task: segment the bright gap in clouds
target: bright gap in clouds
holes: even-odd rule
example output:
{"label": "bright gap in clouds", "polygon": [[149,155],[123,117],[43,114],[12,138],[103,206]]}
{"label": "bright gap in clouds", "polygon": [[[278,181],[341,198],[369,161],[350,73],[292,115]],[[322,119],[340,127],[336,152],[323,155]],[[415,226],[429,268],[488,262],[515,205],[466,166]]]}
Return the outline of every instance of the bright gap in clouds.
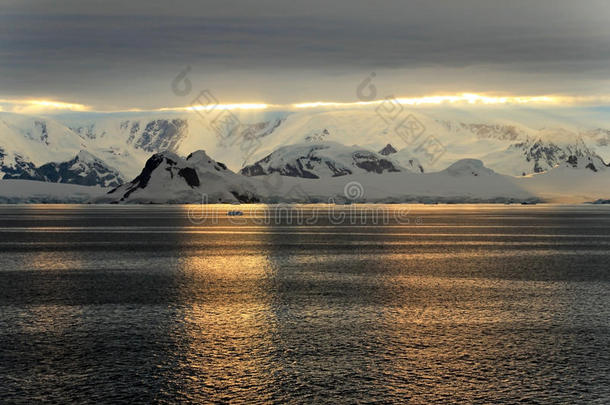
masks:
{"label": "bright gap in clouds", "polygon": [[40,99],[0,99],[0,111],[30,114],[59,111],[93,112],[98,111],[108,112],[167,111],[194,111],[218,109],[223,110],[248,110],[281,109],[286,110],[316,108],[340,108],[378,105],[389,101],[406,105],[441,105],[445,104],[480,105],[521,105],[525,104],[540,105],[564,105],[568,106],[585,105],[609,105],[610,97],[595,97],[551,96],[546,95],[534,96],[490,96],[472,93],[462,93],[455,95],[441,95],[406,98],[407,97],[390,97],[368,101],[343,102],[325,101],[302,102],[290,104],[246,103],[214,104],[200,105],[196,104],[180,107],[166,107],[149,110],[137,108],[110,111],[106,110],[96,110],[91,106],[77,103]]}
{"label": "bright gap in clouds", "polygon": [[13,99],[0,99],[0,104],[4,104],[4,107],[0,105],[0,111],[7,111],[26,114],[57,110],[78,111],[92,111],[91,107],[83,104],[58,101],[54,100],[32,99],[19,100]]}
{"label": "bright gap in clouds", "polygon": [[525,104],[540,105],[607,105],[610,101],[610,97],[585,97],[541,95],[537,96],[489,96],[472,93],[462,93],[455,95],[439,95],[407,98],[403,97],[390,97],[368,101],[343,102],[323,101],[306,102],[287,104],[248,103],[236,104],[224,104],[192,105],[188,107],[176,108],[165,108],[161,110],[201,110],[224,109],[232,110],[249,109],[265,109],[269,108],[286,109],[301,109],[327,107],[331,108],[336,107],[340,108],[378,105],[388,101],[408,105],[430,105],[453,104],[476,105],[521,105]]}
{"label": "bright gap in clouds", "polygon": [[[430,96],[411,98],[390,98],[395,102],[408,105],[437,104],[454,104],[458,103],[471,104],[483,104],[487,105],[496,104],[557,104],[567,101],[558,97],[546,96],[515,96],[493,97],[469,93],[464,93],[459,95],[452,95]],[[354,107],[380,104],[387,102],[387,98],[378,100],[349,102],[336,102],[324,101],[306,102],[280,105],[276,104],[257,103],[225,104],[194,105],[177,109],[181,110],[207,110],[220,109],[229,110],[252,109],[282,108],[287,109],[299,109],[325,107]],[[177,110],[173,108],[165,108],[161,110]]]}
{"label": "bright gap in clouds", "polygon": [[[226,110],[238,110],[245,109],[243,110],[256,109],[266,109],[270,107],[281,107],[281,105],[273,105],[262,103],[238,103],[236,104],[229,104],[203,105],[194,105],[189,107],[185,107],[181,109],[194,111],[207,110],[219,109]],[[172,110],[172,108],[169,108],[165,110]]]}
{"label": "bright gap in clouds", "polygon": [[[493,104],[556,104],[561,102],[560,98],[548,96],[516,96],[492,97],[468,93],[464,93],[459,95],[452,95],[430,96],[411,98],[403,98],[399,97],[395,98],[388,98],[400,104],[412,105],[433,104],[453,104],[457,103],[472,104],[484,104],[488,105]],[[384,103],[387,99],[383,100],[361,101],[352,103],[332,102],[326,102],[322,101],[291,104],[295,108],[339,107],[365,105],[372,105]]]}

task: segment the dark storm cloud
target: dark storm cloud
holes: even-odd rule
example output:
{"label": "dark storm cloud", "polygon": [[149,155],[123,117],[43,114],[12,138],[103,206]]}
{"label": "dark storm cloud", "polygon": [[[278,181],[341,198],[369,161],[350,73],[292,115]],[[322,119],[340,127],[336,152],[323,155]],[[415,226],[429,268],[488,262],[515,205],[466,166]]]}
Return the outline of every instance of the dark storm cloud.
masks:
{"label": "dark storm cloud", "polygon": [[474,1],[385,1],[369,2],[353,0],[332,2],[242,1],[173,1],[152,4],[148,1],[114,2],[75,2],[21,1],[9,2],[0,7],[0,91],[15,94],[64,94],[79,97],[81,93],[99,90],[101,94],[115,87],[142,93],[144,87],[153,92],[158,81],[166,82],[168,75],[189,63],[212,75],[237,70],[248,72],[226,81],[251,83],[247,75],[308,70],[321,77],[345,73],[357,73],[371,69],[421,69],[487,67],[491,70],[518,73],[546,71],[551,81],[554,75],[577,75],[581,80],[607,77],[610,52],[609,4],[605,1]]}

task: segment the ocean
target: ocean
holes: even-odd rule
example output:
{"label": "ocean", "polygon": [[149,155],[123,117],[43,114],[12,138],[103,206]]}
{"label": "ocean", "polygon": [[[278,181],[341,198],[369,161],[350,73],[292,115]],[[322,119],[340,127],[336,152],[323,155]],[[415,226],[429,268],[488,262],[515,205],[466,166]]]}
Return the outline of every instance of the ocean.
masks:
{"label": "ocean", "polygon": [[315,205],[275,206],[253,205],[184,206],[7,205],[0,208],[0,402],[157,403],[195,402],[214,403],[514,403],[519,402],[608,404],[610,398],[610,207],[539,205]]}

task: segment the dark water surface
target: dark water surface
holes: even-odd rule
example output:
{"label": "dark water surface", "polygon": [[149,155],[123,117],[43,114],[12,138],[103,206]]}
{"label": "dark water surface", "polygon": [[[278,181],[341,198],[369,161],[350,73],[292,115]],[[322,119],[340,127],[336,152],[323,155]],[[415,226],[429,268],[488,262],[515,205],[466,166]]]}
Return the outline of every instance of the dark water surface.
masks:
{"label": "dark water surface", "polygon": [[[146,206],[135,207],[75,206],[0,206],[0,403],[65,402],[116,403],[128,402],[343,403],[363,402],[566,403],[610,403],[610,207],[582,206],[384,206],[389,218],[376,217],[370,206],[348,206],[329,212],[328,207],[282,208],[219,206],[201,214],[186,207]],[[227,209],[244,209],[244,217],[226,217]]]}

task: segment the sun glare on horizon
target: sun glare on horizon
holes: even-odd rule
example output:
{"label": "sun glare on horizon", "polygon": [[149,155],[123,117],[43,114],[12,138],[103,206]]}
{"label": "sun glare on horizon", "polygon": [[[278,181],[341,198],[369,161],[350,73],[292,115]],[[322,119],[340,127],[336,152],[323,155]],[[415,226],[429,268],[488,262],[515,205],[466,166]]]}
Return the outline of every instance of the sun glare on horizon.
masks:
{"label": "sun glare on horizon", "polygon": [[[50,110],[84,111],[91,111],[93,107],[84,104],[45,99],[0,99],[0,104],[4,104],[9,107],[9,111],[17,113],[33,113]],[[4,110],[2,106],[0,106],[0,111]]]}
{"label": "sun glare on horizon", "polygon": [[384,98],[367,101],[342,102],[338,101],[310,101],[282,104],[277,104],[262,102],[256,102],[217,104],[194,104],[186,106],[147,108],[136,107],[125,109],[100,109],[90,105],[80,103],[60,101],[53,99],[0,99],[0,111],[30,114],[57,111],[92,112],[128,112],[165,111],[200,111],[217,109],[222,110],[258,110],[275,109],[294,110],[324,108],[342,108],[375,106],[391,100],[400,104],[413,106],[428,105],[462,105],[467,106],[490,105],[544,105],[567,106],[590,105],[609,105],[610,97],[601,96],[591,97],[544,95],[525,96],[519,95],[509,95],[495,96],[473,93],[459,93],[461,94],[437,95],[414,97],[397,97],[389,96]]}

